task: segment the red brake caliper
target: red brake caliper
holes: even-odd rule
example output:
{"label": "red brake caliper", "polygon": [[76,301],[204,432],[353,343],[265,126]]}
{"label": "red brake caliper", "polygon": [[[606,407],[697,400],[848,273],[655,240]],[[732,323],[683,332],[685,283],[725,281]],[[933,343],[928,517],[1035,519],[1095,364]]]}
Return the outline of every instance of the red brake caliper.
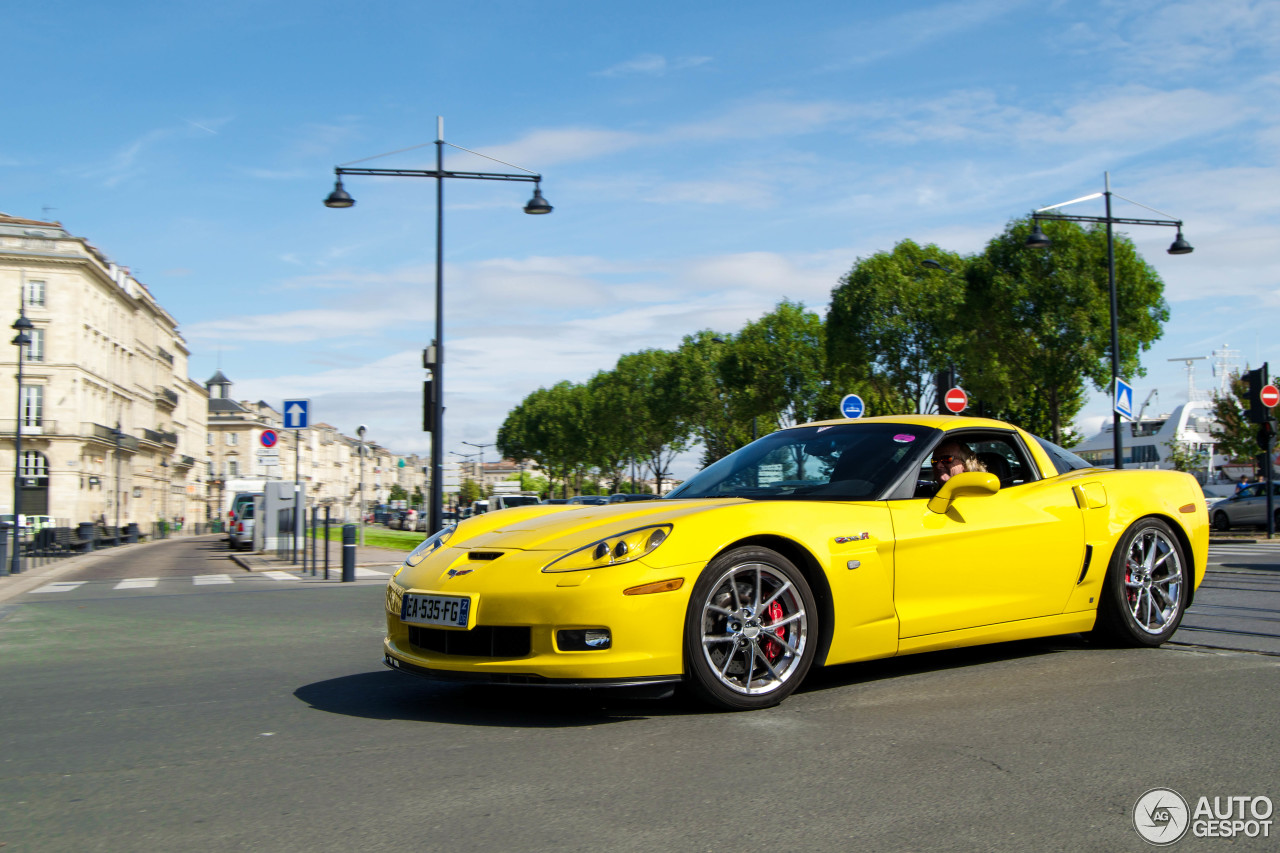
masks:
{"label": "red brake caliper", "polygon": [[[764,652],[771,663],[779,659],[783,651],[781,644],[767,639],[764,643]],[[783,618],[784,612],[780,603],[776,600],[769,605],[768,612],[771,622],[777,622]],[[785,627],[780,627],[774,630],[774,634],[780,638],[785,637]]]}

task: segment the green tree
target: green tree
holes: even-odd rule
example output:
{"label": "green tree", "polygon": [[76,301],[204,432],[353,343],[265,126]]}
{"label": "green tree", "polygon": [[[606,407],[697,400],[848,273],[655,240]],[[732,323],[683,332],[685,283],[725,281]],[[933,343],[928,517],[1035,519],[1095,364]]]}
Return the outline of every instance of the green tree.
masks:
{"label": "green tree", "polygon": [[583,454],[617,492],[630,460],[642,454],[632,426],[632,410],[635,405],[644,405],[644,401],[635,399],[634,389],[617,371],[601,371],[587,382],[587,418],[591,426],[586,435]]}
{"label": "green tree", "polygon": [[1207,468],[1207,457],[1206,452],[1192,449],[1189,442],[1174,440],[1163,442],[1169,453],[1166,458],[1173,466],[1176,471],[1191,472]]}
{"label": "green tree", "polygon": [[[934,411],[933,373],[953,366],[958,359],[957,333],[964,320],[958,309],[964,302],[963,258],[931,244],[924,247],[905,239],[890,251],[859,259],[833,290],[827,321],[827,355],[838,388],[861,395],[872,414]],[[950,271],[924,267],[925,259],[934,260]]]}
{"label": "green tree", "polygon": [[415,488],[409,500],[412,507],[422,507],[425,503],[425,499],[420,487],[415,487]]}
{"label": "green tree", "polygon": [[531,394],[508,414],[498,432],[496,442],[502,455],[509,458],[531,459],[545,472],[553,483],[557,480],[563,485],[566,496],[570,480],[589,465],[588,442],[591,425],[587,413],[589,393],[585,386],[563,381],[549,389],[541,388]]}
{"label": "green tree", "polygon": [[[1041,224],[1053,243],[1047,250],[1028,249],[1029,219],[1013,220],[966,268],[965,302],[958,308],[963,325],[963,355],[960,367],[965,386],[990,414],[1005,418],[1061,444],[1065,427],[1083,406],[1086,380],[1099,390],[1109,389],[1111,378],[1110,353],[1110,312],[1105,228],[1086,229],[1072,222],[1046,221]],[[1139,355],[1158,339],[1169,313],[1160,276],[1144,261],[1128,237],[1117,233],[1114,240],[1117,285],[1120,370],[1122,376],[1143,376]]]}
{"label": "green tree", "polygon": [[739,390],[741,406],[734,397],[735,416],[740,417],[760,416],[771,428],[838,416],[838,396],[828,380],[824,324],[821,317],[801,304],[784,300],[771,312],[744,327],[735,337],[733,345],[720,362],[725,382]]}
{"label": "green tree", "polygon": [[1215,452],[1228,457],[1235,463],[1250,463],[1260,450],[1256,441],[1258,426],[1247,419],[1249,389],[1247,381],[1237,372],[1230,376],[1227,394],[1215,394],[1213,400],[1213,426],[1210,433],[1215,443]]}
{"label": "green tree", "polygon": [[726,380],[723,365],[736,343],[732,336],[705,330],[685,337],[676,353],[676,379],[685,409],[684,416],[692,426],[694,436],[702,445],[702,465],[707,466],[751,441],[751,416],[748,412],[749,400],[736,386]]}
{"label": "green tree", "polygon": [[388,500],[393,501],[407,501],[408,497],[408,493],[403,487],[398,484],[394,484],[390,487]]}
{"label": "green tree", "polygon": [[459,493],[459,503],[468,505],[481,498],[481,488],[472,478],[466,478],[461,485]]}
{"label": "green tree", "polygon": [[686,417],[685,405],[680,396],[677,361],[674,353],[654,349],[621,356],[615,368],[619,388],[625,391],[623,413],[632,432],[636,457],[649,468],[658,484],[659,491],[668,466],[675,456],[688,449],[692,429]]}

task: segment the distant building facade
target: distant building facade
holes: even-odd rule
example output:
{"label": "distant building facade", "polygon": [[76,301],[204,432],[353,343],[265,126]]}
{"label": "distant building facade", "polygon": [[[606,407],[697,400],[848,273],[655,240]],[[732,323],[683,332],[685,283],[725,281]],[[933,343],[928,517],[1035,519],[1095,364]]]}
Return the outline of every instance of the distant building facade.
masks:
{"label": "distant building facade", "polygon": [[17,513],[52,516],[60,526],[91,520],[148,525],[160,519],[195,518],[202,514],[207,488],[197,461],[204,456],[206,393],[186,375],[189,352],[175,320],[125,268],[116,265],[83,238],[70,235],[59,223],[19,218],[0,213],[0,305],[10,306],[6,327],[22,312],[33,325],[31,344],[25,348],[22,387],[16,388],[17,346],[0,347],[0,412],[13,413],[0,419],[0,464],[0,512],[14,512],[14,492],[2,484],[14,482],[13,446],[19,422],[22,434],[21,481]]}

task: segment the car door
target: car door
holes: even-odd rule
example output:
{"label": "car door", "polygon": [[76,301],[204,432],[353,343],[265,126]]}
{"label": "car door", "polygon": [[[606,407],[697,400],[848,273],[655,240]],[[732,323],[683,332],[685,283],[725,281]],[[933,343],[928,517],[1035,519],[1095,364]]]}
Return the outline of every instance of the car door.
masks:
{"label": "car door", "polygon": [[[1024,475],[991,495],[958,497],[944,515],[930,511],[926,497],[889,502],[896,540],[894,558],[894,597],[902,639],[1061,613],[1079,576],[1084,557],[1084,520],[1070,485],[1055,476],[1044,479],[1020,441],[1010,440],[1009,447],[1013,467]],[[972,441],[992,445],[976,435]]]}
{"label": "car door", "polygon": [[1231,516],[1233,524],[1244,525],[1258,525],[1265,524],[1265,516],[1266,500],[1264,488],[1264,484],[1259,483],[1248,486],[1240,493],[1239,498],[1231,509]]}

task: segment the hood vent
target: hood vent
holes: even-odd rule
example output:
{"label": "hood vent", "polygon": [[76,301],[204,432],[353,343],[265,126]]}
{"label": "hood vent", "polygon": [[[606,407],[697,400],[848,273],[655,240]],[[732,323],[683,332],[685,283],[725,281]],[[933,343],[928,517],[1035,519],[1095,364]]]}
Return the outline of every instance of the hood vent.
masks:
{"label": "hood vent", "polygon": [[490,561],[495,560],[502,556],[504,552],[490,551],[470,551],[468,555],[468,559],[474,561]]}

